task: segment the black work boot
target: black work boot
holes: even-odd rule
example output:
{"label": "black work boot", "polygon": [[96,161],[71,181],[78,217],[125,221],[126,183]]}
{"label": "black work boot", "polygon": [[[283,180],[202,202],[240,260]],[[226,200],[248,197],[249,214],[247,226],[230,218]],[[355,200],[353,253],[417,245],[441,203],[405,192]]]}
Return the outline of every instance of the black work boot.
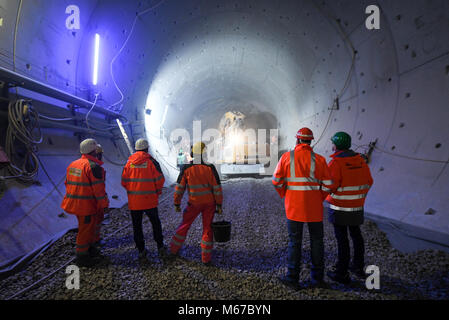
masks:
{"label": "black work boot", "polygon": [[145,249],[141,250],[140,250],[138,255],[138,259],[141,261],[143,261],[147,260],[147,250]]}
{"label": "black work boot", "polygon": [[98,247],[94,246],[90,246],[88,252],[90,257],[93,258],[97,258],[104,259],[104,257],[101,252],[101,251]]}
{"label": "black work boot", "polygon": [[99,249],[103,248],[105,245],[106,244],[104,240],[100,239],[100,240],[94,243],[93,246],[94,246]]}
{"label": "black work boot", "polygon": [[158,254],[160,258],[167,258],[168,254],[167,252],[167,248],[163,245],[162,246],[158,246]]}
{"label": "black work boot", "polygon": [[97,258],[94,258],[89,255],[89,253],[85,253],[83,254],[77,254],[76,258],[74,262],[78,267],[92,267],[101,261]]}

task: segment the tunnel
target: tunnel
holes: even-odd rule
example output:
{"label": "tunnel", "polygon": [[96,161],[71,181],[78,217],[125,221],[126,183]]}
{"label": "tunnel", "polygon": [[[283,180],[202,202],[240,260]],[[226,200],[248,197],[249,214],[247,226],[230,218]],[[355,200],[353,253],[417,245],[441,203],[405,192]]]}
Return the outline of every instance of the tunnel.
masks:
{"label": "tunnel", "polygon": [[[314,132],[313,151],[331,161],[332,135],[342,130],[352,136],[352,150],[366,157],[374,182],[364,203],[367,258],[373,266],[387,264],[407,265],[408,275],[394,276],[394,270],[384,275],[380,296],[403,298],[445,299],[449,298],[449,124],[449,3],[444,0],[372,0],[229,1],[211,0],[0,0],[0,113],[1,131],[0,212],[0,267],[3,284],[1,299],[274,299],[380,299],[373,291],[352,288],[348,293],[337,286],[314,295],[281,290],[274,277],[286,270],[287,240],[284,205],[270,182],[280,156],[295,147],[297,130],[306,126]],[[193,224],[186,260],[176,267],[177,272],[164,270],[154,252],[148,271],[137,265],[125,190],[121,185],[121,173],[139,138],[147,138],[151,155],[159,162],[165,181],[159,208],[165,240],[168,244],[182,216],[174,212],[172,200],[180,169],[177,157],[181,150],[188,155],[193,142],[204,141],[210,149],[223,185],[223,218],[232,221],[232,241],[216,247],[214,253],[217,263],[212,272],[194,264],[200,256],[201,222]],[[79,142],[92,137],[103,146],[107,193],[111,210],[103,226],[110,234],[105,246],[113,260],[112,268],[126,274],[126,268],[148,275],[148,281],[159,281],[155,274],[162,274],[171,294],[142,289],[127,291],[124,279],[102,268],[103,278],[114,277],[115,289],[66,291],[63,287],[64,269],[60,269],[42,286],[21,291],[53,272],[73,255],[77,220],[61,208],[68,165],[79,157]],[[240,128],[254,132],[258,148],[267,158],[250,163],[224,162],[214,146],[224,125],[237,122],[245,123]],[[327,223],[326,254],[326,267],[336,259],[336,243]],[[154,251],[150,226],[144,224],[148,247]],[[29,135],[20,130],[24,126],[32,127]],[[312,259],[304,249],[305,265]],[[125,281],[138,282],[134,274]],[[239,282],[239,286],[227,285],[228,281]]]}

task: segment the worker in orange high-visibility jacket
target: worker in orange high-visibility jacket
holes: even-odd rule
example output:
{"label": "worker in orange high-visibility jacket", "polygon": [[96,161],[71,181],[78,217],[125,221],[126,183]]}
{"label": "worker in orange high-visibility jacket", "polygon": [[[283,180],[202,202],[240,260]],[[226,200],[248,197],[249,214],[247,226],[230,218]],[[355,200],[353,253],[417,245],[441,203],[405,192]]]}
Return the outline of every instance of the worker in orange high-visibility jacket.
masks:
{"label": "worker in orange high-visibility jacket", "polygon": [[128,198],[128,206],[130,210],[133,225],[135,245],[138,250],[140,259],[146,259],[147,254],[142,227],[142,221],[144,212],[148,217],[152,225],[154,239],[157,244],[159,255],[163,258],[166,254],[166,250],[164,245],[161,222],[158,213],[158,203],[165,180],[163,173],[159,164],[148,152],[149,145],[147,139],[138,139],[135,144],[136,153],[130,156],[122,172],[122,186],[127,190]]}
{"label": "worker in orange high-visibility jacket", "polygon": [[218,173],[214,165],[205,163],[203,158],[206,146],[203,142],[198,142],[193,146],[191,155],[194,159],[190,163],[183,166],[177,180],[174,196],[174,204],[177,212],[181,211],[180,206],[185,190],[188,190],[189,197],[188,204],[183,213],[183,220],[172,239],[170,249],[172,256],[176,255],[181,247],[185,240],[189,229],[194,220],[202,213],[203,230],[201,243],[202,255],[202,261],[206,266],[211,264],[213,244],[213,233],[211,224],[216,210],[220,215],[222,212],[222,204],[223,200],[222,189]]}
{"label": "worker in orange high-visibility jacket", "polygon": [[[329,164],[331,174],[333,183],[330,187],[331,193],[326,200],[330,205],[328,210],[329,216],[329,221],[333,224],[338,247],[338,260],[332,271],[328,272],[328,276],[335,281],[346,284],[351,281],[348,271],[348,267],[356,276],[364,278],[366,276],[364,270],[364,241],[361,233],[360,226],[364,221],[364,205],[367,194],[373,182],[369,167],[361,155],[350,150],[351,144],[351,139],[350,135],[344,132],[337,132],[331,139],[335,153],[331,155],[332,159]],[[349,267],[350,257],[350,250],[348,238],[348,228],[353,242],[354,254],[352,265]]]}
{"label": "worker in orange high-visibility jacket", "polygon": [[104,172],[101,166],[103,163],[96,156],[97,142],[93,139],[85,139],[80,145],[81,158],[71,163],[67,169],[66,182],[65,180],[66,193],[61,206],[67,213],[76,215],[78,222],[78,232],[76,240],[76,258],[75,263],[80,266],[92,266],[101,261],[103,257],[94,245],[96,240],[95,229],[97,225],[98,216],[98,212],[108,210],[109,202],[105,189]]}
{"label": "worker in orange high-visibility jacket", "polygon": [[323,232],[323,202],[332,182],[325,158],[313,151],[310,145],[313,138],[313,132],[308,128],[301,128],[296,135],[297,141],[295,149],[283,154],[275,170],[272,180],[274,186],[279,194],[284,200],[289,238],[288,253],[288,270],[287,275],[280,278],[282,283],[294,289],[299,289],[299,276],[301,264],[301,254],[303,226],[306,222],[310,233],[312,265],[311,272],[311,282],[313,286],[324,286],[324,255]]}

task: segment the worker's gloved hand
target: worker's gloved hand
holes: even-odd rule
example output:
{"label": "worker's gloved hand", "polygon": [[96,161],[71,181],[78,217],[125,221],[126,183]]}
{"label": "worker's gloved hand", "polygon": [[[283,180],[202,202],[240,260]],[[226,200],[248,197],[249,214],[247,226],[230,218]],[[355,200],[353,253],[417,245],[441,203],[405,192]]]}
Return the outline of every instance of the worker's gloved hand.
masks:
{"label": "worker's gloved hand", "polygon": [[180,205],[175,205],[175,212],[181,212],[181,208]]}
{"label": "worker's gloved hand", "polygon": [[218,214],[222,214],[222,206],[221,205],[217,205],[216,207],[216,211]]}

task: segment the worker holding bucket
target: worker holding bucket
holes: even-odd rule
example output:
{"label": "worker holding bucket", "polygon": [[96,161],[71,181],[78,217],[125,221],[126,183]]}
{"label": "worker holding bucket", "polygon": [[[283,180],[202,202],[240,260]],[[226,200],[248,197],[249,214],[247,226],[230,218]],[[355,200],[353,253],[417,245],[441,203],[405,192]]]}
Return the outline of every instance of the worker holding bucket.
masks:
{"label": "worker holding bucket", "polygon": [[213,241],[213,236],[212,223],[215,212],[222,214],[222,204],[223,200],[222,189],[218,172],[213,164],[206,164],[203,158],[206,147],[204,143],[198,142],[192,148],[191,156],[194,158],[190,163],[183,166],[180,173],[175,187],[174,202],[176,212],[180,212],[181,201],[185,191],[188,190],[189,197],[188,204],[183,213],[183,219],[171,241],[170,249],[172,256],[176,255],[186,239],[187,233],[195,219],[202,213],[203,231],[201,243],[202,253],[202,262],[206,265],[210,265],[212,255]]}

